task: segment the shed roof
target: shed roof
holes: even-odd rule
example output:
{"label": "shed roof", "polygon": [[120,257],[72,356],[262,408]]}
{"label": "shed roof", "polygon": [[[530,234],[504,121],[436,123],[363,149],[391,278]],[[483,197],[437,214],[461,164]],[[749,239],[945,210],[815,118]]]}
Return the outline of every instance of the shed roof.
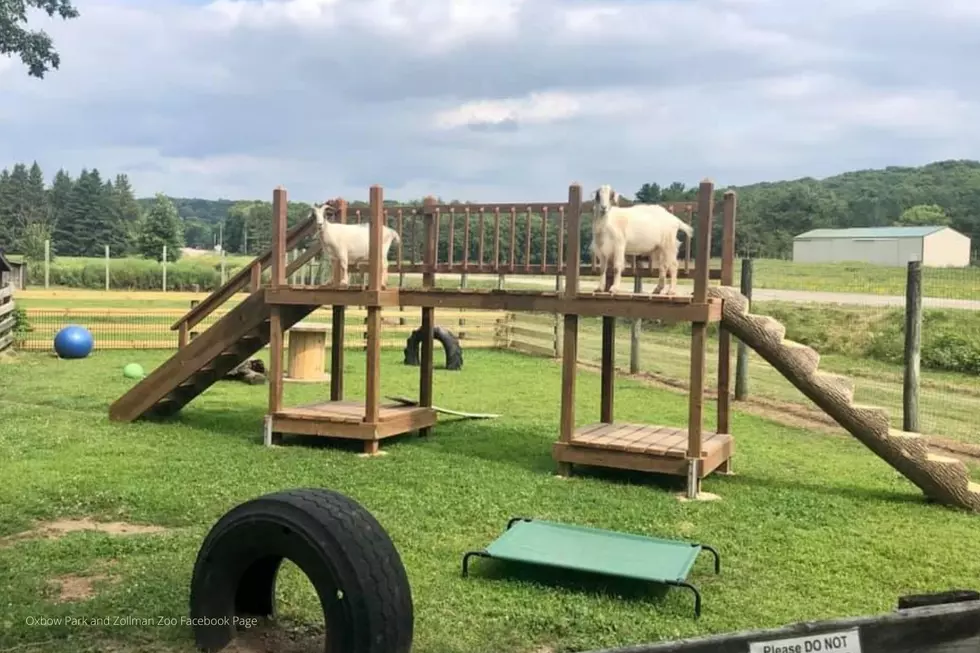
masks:
{"label": "shed roof", "polygon": [[816,229],[795,236],[794,240],[805,239],[862,238],[921,238],[948,228],[944,226],[918,226],[894,227],[877,227],[834,229]]}

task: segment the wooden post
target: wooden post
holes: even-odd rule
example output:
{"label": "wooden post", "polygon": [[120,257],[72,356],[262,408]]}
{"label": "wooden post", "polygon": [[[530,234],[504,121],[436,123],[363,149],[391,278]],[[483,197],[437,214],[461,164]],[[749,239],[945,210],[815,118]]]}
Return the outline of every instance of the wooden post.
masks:
{"label": "wooden post", "polygon": [[[433,361],[434,307],[421,307],[421,328],[422,332],[420,358],[419,403],[420,407],[431,407],[433,400],[434,365]],[[435,287],[435,270],[438,258],[438,227],[436,223],[435,207],[437,203],[434,197],[424,197],[422,214],[423,224],[423,267],[422,286],[427,289]],[[419,430],[421,436],[428,436],[431,428],[427,427]]]}
{"label": "wooden post", "polygon": [[331,377],[330,384],[331,388],[330,395],[331,401],[342,401],[344,396],[343,381],[344,365],[345,321],[346,305],[334,305],[332,309],[331,330]]}
{"label": "wooden post", "polygon": [[49,289],[50,265],[50,240],[46,238],[45,243],[45,248],[44,281],[44,285],[45,289]]}
{"label": "wooden post", "polygon": [[[284,331],[281,316],[281,306],[273,305],[270,311],[270,364],[269,385],[269,416],[273,417],[282,409],[283,387],[283,359]],[[285,285],[286,259],[285,249],[287,216],[287,198],[285,189],[281,185],[274,190],[271,259],[271,287],[277,288]],[[273,444],[279,438],[273,432],[272,437]]]}
{"label": "wooden post", "polygon": [[[563,358],[562,375],[562,393],[560,415],[560,433],[559,438],[561,442],[570,442],[574,434],[576,417],[575,402],[577,371],[577,356],[578,314],[564,314]],[[580,184],[573,184],[569,188],[567,216],[568,234],[568,247],[566,253],[566,269],[564,295],[565,299],[572,299],[577,295],[579,282],[580,218],[582,199],[582,189]],[[566,476],[571,473],[571,465],[567,463],[560,463],[557,470],[559,475]]]}
{"label": "wooden post", "polygon": [[[694,322],[692,326],[690,384],[689,399],[689,432],[687,453],[688,469],[687,497],[694,500],[700,494],[701,474],[700,470],[703,428],[703,408],[706,368],[706,348],[707,322]],[[710,264],[710,253],[713,206],[713,183],[709,180],[704,180],[699,184],[698,201],[698,224],[695,232],[696,242],[694,290],[691,297],[694,303],[704,303],[707,298]]]}
{"label": "wooden post", "polygon": [[[559,313],[555,313],[553,317],[553,341],[554,357],[558,358],[562,350],[562,317]],[[563,284],[560,272],[555,278],[555,290],[557,295],[561,296]]]}
{"label": "wooden post", "polygon": [[110,291],[110,249],[109,245],[105,245],[105,291]]}
{"label": "wooden post", "polygon": [[164,245],[162,251],[162,291],[165,292],[167,291],[167,247],[168,246]]}
{"label": "wooden post", "polygon": [[612,316],[602,316],[601,398],[600,407],[600,421],[609,424],[613,422],[615,366],[615,340],[616,318]]}
{"label": "wooden post", "polygon": [[[381,306],[367,306],[366,326],[367,330],[367,359],[365,401],[365,423],[378,424],[380,409],[380,348]],[[370,189],[370,202],[371,220],[370,225],[368,289],[376,292],[381,290],[382,257],[382,241],[384,222],[383,188],[379,185],[373,185]]]}
{"label": "wooden post", "polygon": [[226,254],[222,245],[222,250],[220,254],[221,285],[223,286],[227,282],[226,265]]}
{"label": "wooden post", "polygon": [[[731,333],[719,324],[718,378],[717,385],[717,433],[730,434],[731,370]],[[730,190],[724,193],[721,262],[721,286],[732,286],[734,277],[734,233],[736,198],[734,191]],[[727,462],[723,471],[730,471]]]}
{"label": "wooden post", "polygon": [[[630,374],[638,374],[640,365],[640,338],[642,331],[642,320],[636,317],[631,324],[630,341]],[[635,272],[633,293],[638,294],[642,293],[643,281],[640,271],[637,266],[636,258],[634,256],[634,268]]]}
{"label": "wooden post", "polygon": [[[738,341],[737,350],[735,391],[735,400],[744,400],[748,395],[748,348],[744,342]],[[749,300],[749,306],[751,306],[752,290],[753,259],[747,257],[742,259],[741,266],[740,293]]]}
{"label": "wooden post", "polygon": [[922,314],[922,272],[921,261],[909,261],[907,267],[906,301],[905,314],[904,368],[903,391],[903,431],[916,433],[920,432],[919,415],[919,387],[921,348]]}

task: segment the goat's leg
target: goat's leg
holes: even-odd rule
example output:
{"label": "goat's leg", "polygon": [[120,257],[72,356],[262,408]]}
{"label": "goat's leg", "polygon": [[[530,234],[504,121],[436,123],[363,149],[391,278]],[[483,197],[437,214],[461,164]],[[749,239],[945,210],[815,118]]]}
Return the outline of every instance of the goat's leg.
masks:
{"label": "goat's leg", "polygon": [[597,257],[599,261],[599,282],[594,292],[604,292],[606,289],[606,279],[609,259],[601,253],[597,252]]}
{"label": "goat's leg", "polygon": [[669,273],[671,278],[671,282],[667,294],[672,295],[676,295],[677,280],[678,264],[676,258],[673,258],[668,265]]}
{"label": "goat's leg", "polygon": [[625,246],[616,247],[614,265],[614,277],[609,291],[612,293],[616,293],[620,292],[620,286],[623,272],[625,268]]}
{"label": "goat's leg", "polygon": [[653,294],[660,294],[664,290],[666,282],[665,278],[667,273],[667,268],[664,253],[658,249],[656,253],[657,254],[658,272],[658,285],[653,289]]}
{"label": "goat's leg", "polygon": [[345,253],[338,256],[338,261],[340,272],[340,285],[345,287],[349,285],[348,260],[346,253]]}

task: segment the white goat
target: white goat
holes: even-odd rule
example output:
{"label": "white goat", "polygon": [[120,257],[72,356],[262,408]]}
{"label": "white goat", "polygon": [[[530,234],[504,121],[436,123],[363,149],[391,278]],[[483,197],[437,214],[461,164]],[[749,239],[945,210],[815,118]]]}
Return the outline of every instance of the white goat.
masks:
{"label": "white goat", "polygon": [[[340,272],[340,285],[349,285],[348,263],[368,262],[370,247],[370,224],[344,224],[327,220],[328,211],[332,214],[333,208],[328,203],[313,205],[310,216],[315,217],[317,225],[317,233],[323,252],[329,256],[331,260],[339,262]],[[387,258],[392,242],[400,242],[399,234],[392,228],[384,226],[383,230],[381,254],[382,264],[381,289],[387,288],[388,264]]]}
{"label": "white goat", "polygon": [[689,243],[694,229],[663,207],[655,204],[639,204],[626,208],[616,206],[621,196],[608,185],[603,185],[595,193],[593,199],[593,236],[591,248],[600,262],[600,278],[597,292],[605,290],[607,268],[611,259],[614,267],[614,279],[608,291],[618,293],[627,255],[649,255],[652,266],[656,261],[659,267],[659,281],[653,293],[658,294],[665,289],[665,277],[670,276],[671,282],[666,294],[671,295],[676,293],[678,242],[677,237],[678,230],[686,232]]}

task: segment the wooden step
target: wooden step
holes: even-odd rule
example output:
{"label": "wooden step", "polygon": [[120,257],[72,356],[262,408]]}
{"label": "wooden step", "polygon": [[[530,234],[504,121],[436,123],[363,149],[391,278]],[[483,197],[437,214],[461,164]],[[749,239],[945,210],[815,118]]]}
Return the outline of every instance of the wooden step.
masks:
{"label": "wooden step", "polygon": [[870,429],[875,436],[883,440],[888,438],[891,430],[890,421],[890,417],[887,409],[878,406],[859,404],[852,404],[848,407],[855,415],[859,421]]}
{"label": "wooden step", "polygon": [[855,383],[850,377],[818,370],[814,373],[813,379],[814,383],[825,393],[846,404],[852,403],[855,390]]}
{"label": "wooden step", "polygon": [[782,341],[786,333],[786,326],[771,316],[754,314],[745,314],[746,320],[754,324],[765,332],[773,342],[778,343]]}
{"label": "wooden step", "polygon": [[780,346],[787,350],[787,356],[795,360],[801,375],[807,377],[812,375],[818,369],[820,358],[819,353],[810,347],[794,341],[785,339],[781,341]]}
{"label": "wooden step", "polygon": [[925,459],[929,453],[929,447],[928,440],[920,434],[896,429],[889,429],[889,438],[899,443],[902,449],[910,458],[917,459]]}

